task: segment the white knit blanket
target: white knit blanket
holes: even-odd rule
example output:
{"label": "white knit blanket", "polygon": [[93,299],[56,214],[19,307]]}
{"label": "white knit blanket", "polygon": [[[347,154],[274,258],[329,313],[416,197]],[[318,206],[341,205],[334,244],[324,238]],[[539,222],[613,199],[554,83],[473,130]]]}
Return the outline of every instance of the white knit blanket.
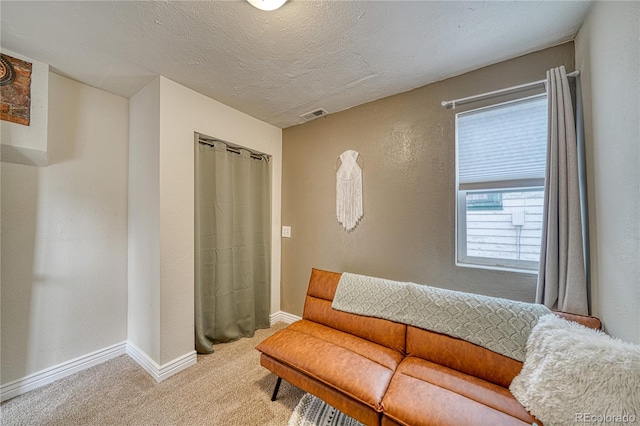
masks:
{"label": "white knit blanket", "polygon": [[394,281],[348,273],[342,273],[332,305],[334,309],[366,316],[382,318],[422,328],[465,340],[519,361],[524,361],[528,336],[540,317],[551,312],[543,305],[515,301],[443,289],[411,283]]}

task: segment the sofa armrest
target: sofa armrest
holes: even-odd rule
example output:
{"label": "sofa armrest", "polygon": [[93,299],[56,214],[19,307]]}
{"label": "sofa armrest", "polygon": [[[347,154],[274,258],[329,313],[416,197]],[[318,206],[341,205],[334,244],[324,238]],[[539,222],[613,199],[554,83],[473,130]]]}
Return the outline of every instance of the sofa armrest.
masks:
{"label": "sofa armrest", "polygon": [[602,330],[602,324],[600,320],[596,317],[575,314],[558,311],[553,311],[553,313],[567,320],[573,321],[578,323],[584,326],[598,330]]}

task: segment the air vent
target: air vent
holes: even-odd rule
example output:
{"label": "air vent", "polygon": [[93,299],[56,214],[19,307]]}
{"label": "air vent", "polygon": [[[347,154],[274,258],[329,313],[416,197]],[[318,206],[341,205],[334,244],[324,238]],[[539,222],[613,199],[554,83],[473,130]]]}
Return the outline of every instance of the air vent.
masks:
{"label": "air vent", "polygon": [[321,108],[316,110],[315,110],[305,114],[299,116],[302,118],[306,121],[310,121],[319,117],[323,116],[328,115],[327,111]]}

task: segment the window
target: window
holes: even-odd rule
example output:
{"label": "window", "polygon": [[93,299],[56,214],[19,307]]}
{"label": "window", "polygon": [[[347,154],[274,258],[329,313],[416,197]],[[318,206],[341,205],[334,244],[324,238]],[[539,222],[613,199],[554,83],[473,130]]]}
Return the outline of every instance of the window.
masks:
{"label": "window", "polygon": [[547,137],[547,101],[546,94],[526,98],[456,114],[456,133],[457,227],[456,248],[458,265],[537,272],[540,253]]}
{"label": "window", "polygon": [[502,203],[502,193],[498,192],[471,192],[467,193],[466,204],[467,210],[501,210],[503,206]]}

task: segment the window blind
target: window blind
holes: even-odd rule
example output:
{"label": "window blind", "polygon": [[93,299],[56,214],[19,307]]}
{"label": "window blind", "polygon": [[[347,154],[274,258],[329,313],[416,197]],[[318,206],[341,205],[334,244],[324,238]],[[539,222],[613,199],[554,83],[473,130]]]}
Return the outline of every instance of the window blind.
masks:
{"label": "window blind", "polygon": [[471,189],[528,186],[542,186],[544,182],[546,158],[547,132],[547,98],[544,94],[537,96],[495,106],[462,113],[456,114],[458,175],[459,190]]}

